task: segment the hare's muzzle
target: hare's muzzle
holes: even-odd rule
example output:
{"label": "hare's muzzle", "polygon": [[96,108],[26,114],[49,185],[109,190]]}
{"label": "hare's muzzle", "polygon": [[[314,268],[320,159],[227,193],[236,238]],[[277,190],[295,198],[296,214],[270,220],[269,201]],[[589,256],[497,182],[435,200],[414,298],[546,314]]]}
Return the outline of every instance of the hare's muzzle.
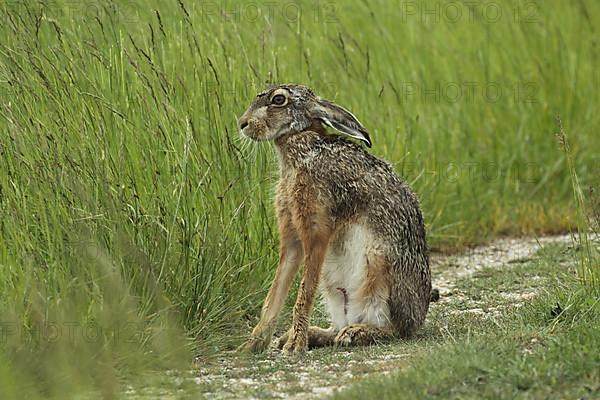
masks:
{"label": "hare's muzzle", "polygon": [[249,124],[247,119],[245,118],[240,118],[238,122],[239,126],[240,135],[242,135],[244,134],[244,130],[248,125]]}

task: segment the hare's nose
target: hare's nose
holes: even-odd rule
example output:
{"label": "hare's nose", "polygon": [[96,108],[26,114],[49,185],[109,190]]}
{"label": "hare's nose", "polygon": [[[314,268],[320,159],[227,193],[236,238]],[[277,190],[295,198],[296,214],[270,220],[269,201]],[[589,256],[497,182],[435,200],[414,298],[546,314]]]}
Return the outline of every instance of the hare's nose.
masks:
{"label": "hare's nose", "polygon": [[240,118],[239,123],[240,130],[242,130],[246,127],[248,126],[248,121],[245,119],[241,119]]}

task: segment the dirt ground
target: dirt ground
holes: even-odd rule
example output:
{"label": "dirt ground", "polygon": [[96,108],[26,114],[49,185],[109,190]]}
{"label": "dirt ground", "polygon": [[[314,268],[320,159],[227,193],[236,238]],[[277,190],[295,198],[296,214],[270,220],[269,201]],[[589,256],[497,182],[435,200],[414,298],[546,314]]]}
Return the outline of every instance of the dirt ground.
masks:
{"label": "dirt ground", "polygon": [[[366,348],[338,349],[322,349],[310,352],[300,358],[286,358],[272,346],[266,354],[245,359],[233,353],[222,357],[217,363],[205,366],[199,365],[192,378],[206,398],[213,399],[246,398],[322,398],[341,388],[376,374],[388,374],[407,364],[413,355],[411,344],[396,343],[379,345]],[[447,312],[454,313],[492,314],[501,311],[502,306],[487,307],[469,299],[457,288],[456,282],[470,276],[484,268],[507,268],[530,260],[532,255],[542,247],[549,244],[569,244],[572,240],[570,234],[539,238],[501,239],[480,247],[470,249],[460,254],[449,256],[432,254],[431,263],[433,286],[441,292],[439,301],[432,304],[432,308],[448,307]],[[535,287],[503,294],[514,307],[536,294]],[[461,302],[461,307],[449,307],[457,302]]]}

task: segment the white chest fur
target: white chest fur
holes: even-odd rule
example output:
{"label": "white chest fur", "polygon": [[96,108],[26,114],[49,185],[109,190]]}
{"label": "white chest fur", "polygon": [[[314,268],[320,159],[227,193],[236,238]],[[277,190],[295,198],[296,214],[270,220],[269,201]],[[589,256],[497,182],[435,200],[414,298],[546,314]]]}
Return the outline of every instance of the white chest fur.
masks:
{"label": "white chest fur", "polygon": [[333,324],[339,329],[349,325],[361,323],[382,327],[389,323],[389,310],[386,299],[379,297],[369,298],[364,288],[367,283],[368,257],[379,252],[373,234],[362,224],[353,224],[332,241],[328,249],[322,270],[321,289],[326,308],[330,315]]}

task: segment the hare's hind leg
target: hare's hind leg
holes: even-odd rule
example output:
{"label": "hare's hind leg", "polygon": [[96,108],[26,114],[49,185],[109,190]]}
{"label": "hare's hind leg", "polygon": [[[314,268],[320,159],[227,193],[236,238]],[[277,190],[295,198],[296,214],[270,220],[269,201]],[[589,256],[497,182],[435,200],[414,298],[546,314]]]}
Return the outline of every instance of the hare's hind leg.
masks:
{"label": "hare's hind leg", "polygon": [[364,324],[354,324],[345,327],[338,333],[334,339],[334,344],[340,346],[349,346],[353,345],[360,346],[364,346],[374,344],[378,342],[393,338],[393,332],[391,328],[387,327],[380,327]]}
{"label": "hare's hind leg", "polygon": [[[337,331],[332,327],[328,329],[324,329],[316,326],[310,326],[308,329],[308,348],[311,349],[323,347],[333,346]],[[282,349],[284,345],[285,345],[289,338],[289,329],[279,339],[278,344],[278,348]]]}
{"label": "hare's hind leg", "polygon": [[428,310],[431,297],[431,279],[426,257],[421,254],[415,254],[405,253],[394,265],[394,269],[397,273],[392,274],[392,283],[390,293],[390,297],[388,303],[391,317],[396,335],[403,337],[412,337],[423,324]]}
{"label": "hare's hind leg", "polygon": [[366,273],[364,281],[357,292],[353,297],[349,310],[349,324],[341,329],[334,340],[335,344],[340,346],[359,345],[369,345],[393,337],[394,335],[390,318],[390,312],[388,304],[390,283],[390,271],[391,265],[384,256],[369,253],[366,258]]}

